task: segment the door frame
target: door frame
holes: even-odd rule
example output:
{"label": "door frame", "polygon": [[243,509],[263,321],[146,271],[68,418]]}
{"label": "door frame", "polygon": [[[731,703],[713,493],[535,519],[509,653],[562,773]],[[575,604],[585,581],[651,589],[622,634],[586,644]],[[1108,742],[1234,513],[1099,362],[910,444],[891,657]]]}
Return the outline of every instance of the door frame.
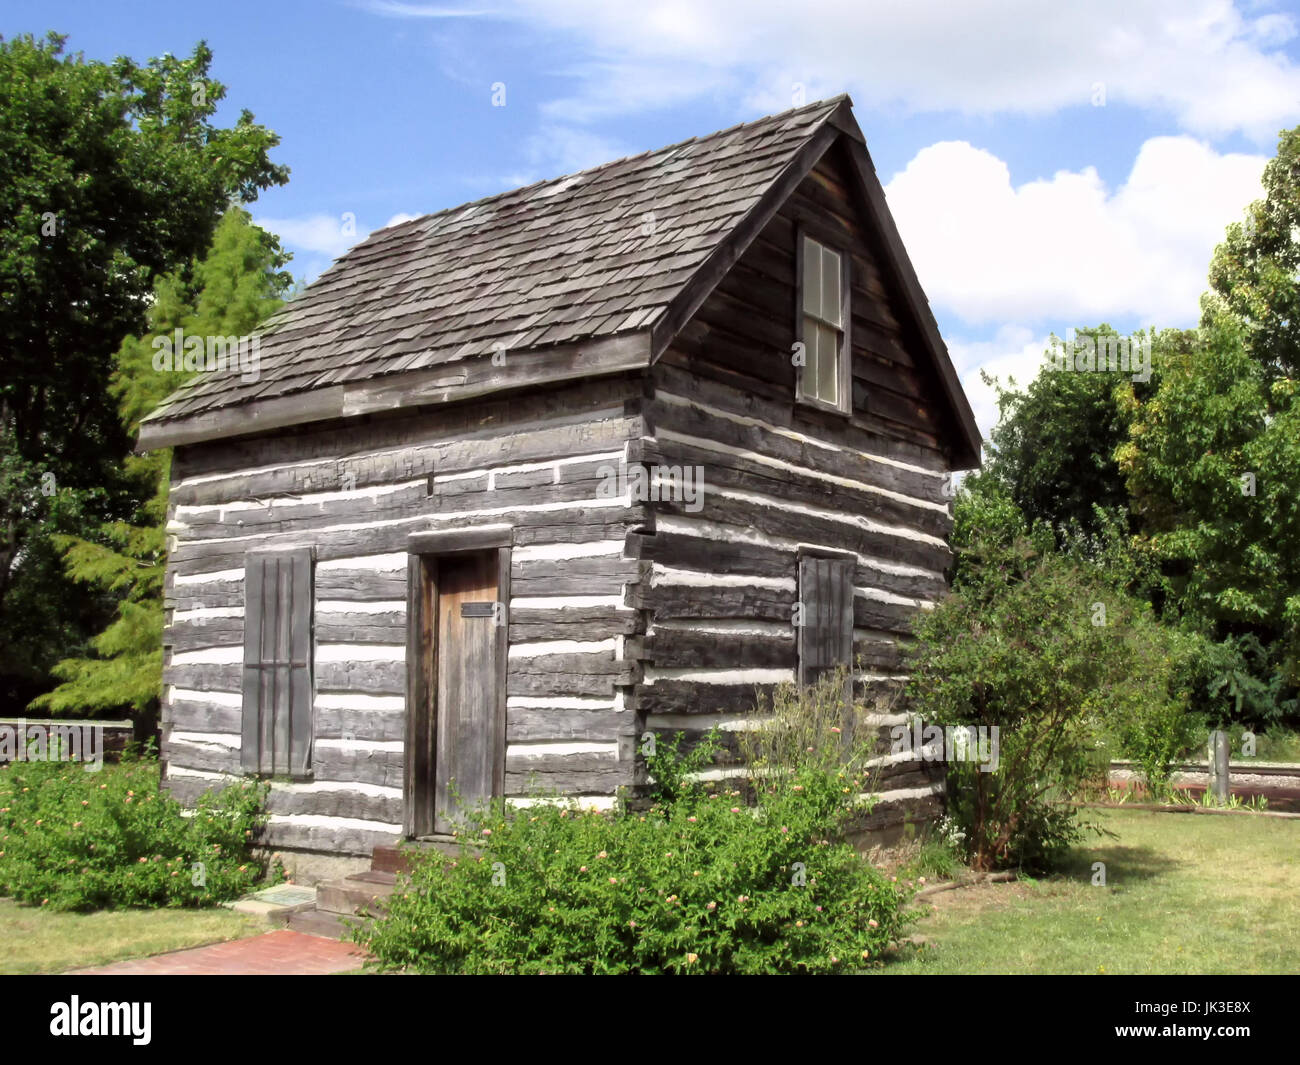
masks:
{"label": "door frame", "polygon": [[[413,533],[408,537],[406,647],[406,716],[404,734],[403,807],[403,835],[416,839],[418,829],[425,828],[430,835],[434,821],[434,787],[420,795],[419,780],[432,781],[437,739],[437,584],[438,560],[463,554],[496,551],[497,564],[497,601],[504,605],[505,623],[496,627],[496,704],[493,719],[493,798],[504,795],[511,551],[514,530],[508,526],[493,526],[485,528]],[[418,710],[427,707],[423,721]]]}

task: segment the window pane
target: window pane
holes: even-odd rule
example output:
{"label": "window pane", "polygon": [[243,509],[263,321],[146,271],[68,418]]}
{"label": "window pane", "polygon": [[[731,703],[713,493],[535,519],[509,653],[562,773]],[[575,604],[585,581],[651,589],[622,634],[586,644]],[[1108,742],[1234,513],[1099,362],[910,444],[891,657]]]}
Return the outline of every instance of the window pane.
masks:
{"label": "window pane", "polygon": [[805,316],[803,320],[803,341],[805,348],[805,362],[800,377],[800,393],[806,396],[816,397],[817,338],[818,324],[815,319]]}
{"label": "window pane", "polygon": [[822,267],[821,246],[809,238],[804,238],[803,253],[803,264],[804,276],[802,280],[803,290],[803,310],[808,313],[817,314],[821,313],[821,273]]}
{"label": "window pane", "polygon": [[821,316],[827,321],[840,325],[841,311],[840,257],[838,253],[822,247],[821,289],[822,293],[822,303]]}
{"label": "window pane", "polygon": [[839,335],[834,329],[820,324],[816,328],[818,339],[817,394],[819,399],[832,404],[838,404],[838,357]]}

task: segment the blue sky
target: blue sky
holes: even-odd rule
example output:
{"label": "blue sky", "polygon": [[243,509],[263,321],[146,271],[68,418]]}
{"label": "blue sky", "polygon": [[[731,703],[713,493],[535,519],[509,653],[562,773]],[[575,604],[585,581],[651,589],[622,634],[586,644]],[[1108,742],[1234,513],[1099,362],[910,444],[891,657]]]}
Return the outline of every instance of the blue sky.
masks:
{"label": "blue sky", "polygon": [[[1023,0],[802,0],[643,0],[635,5],[596,0],[424,4],[394,0],[229,0],[221,5],[7,0],[0,15],[0,34],[66,32],[69,48],[97,58],[185,53],[202,37],[215,51],[214,74],[228,86],[224,121],[246,108],[283,138],[274,158],[292,168],[288,186],[265,193],[252,212],[294,252],[294,273],[311,279],[352,242],[395,218],[416,215],[708,132],[810,100],[848,90],[911,256],[986,432],[994,409],[978,370],[1031,377],[1049,335],[1104,320],[1121,329],[1193,325],[1213,244],[1259,193],[1259,176],[1281,129],[1300,124],[1300,13],[1295,4],[1221,0],[1096,0],[1086,5]],[[505,107],[491,104],[496,83],[505,86]]]}

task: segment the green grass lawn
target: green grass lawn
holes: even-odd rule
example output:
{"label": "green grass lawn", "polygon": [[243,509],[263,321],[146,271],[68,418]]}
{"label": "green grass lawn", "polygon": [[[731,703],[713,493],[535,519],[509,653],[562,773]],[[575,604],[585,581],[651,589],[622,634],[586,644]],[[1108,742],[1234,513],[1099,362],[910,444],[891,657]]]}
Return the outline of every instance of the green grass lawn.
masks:
{"label": "green grass lawn", "polygon": [[18,904],[10,900],[0,900],[0,974],[53,973],[232,939],[265,930],[265,923],[221,908],[201,910],[170,909],[103,911],[85,914],[55,912]]}
{"label": "green grass lawn", "polygon": [[[941,893],[921,902],[934,908],[913,930],[927,941],[922,948],[905,948],[901,959],[883,968],[889,974],[970,973],[1300,973],[1300,819],[1090,810],[1083,813],[1115,836],[1091,836],[1076,848],[1060,874],[1043,880],[984,885]],[[1105,862],[1106,886],[1092,886],[1094,862]]]}

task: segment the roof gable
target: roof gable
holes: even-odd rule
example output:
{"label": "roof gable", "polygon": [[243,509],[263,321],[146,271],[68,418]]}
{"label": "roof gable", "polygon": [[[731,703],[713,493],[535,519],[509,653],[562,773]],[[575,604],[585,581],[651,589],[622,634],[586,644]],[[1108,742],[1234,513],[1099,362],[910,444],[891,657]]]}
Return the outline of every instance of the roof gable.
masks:
{"label": "roof gable", "polygon": [[[231,371],[204,374],[177,391],[143,421],[137,446],[141,450],[472,396],[499,389],[645,367],[660,353],[830,145],[837,140],[851,140],[867,157],[847,96],[841,96],[672,146],[418,218],[372,234],[337,260],[320,278],[266,321],[257,335],[260,361],[255,381]],[[936,328],[934,356],[956,380]],[[863,184],[883,193],[867,158]],[[959,384],[955,395],[970,414]],[[903,252],[904,272],[916,279]]]}

